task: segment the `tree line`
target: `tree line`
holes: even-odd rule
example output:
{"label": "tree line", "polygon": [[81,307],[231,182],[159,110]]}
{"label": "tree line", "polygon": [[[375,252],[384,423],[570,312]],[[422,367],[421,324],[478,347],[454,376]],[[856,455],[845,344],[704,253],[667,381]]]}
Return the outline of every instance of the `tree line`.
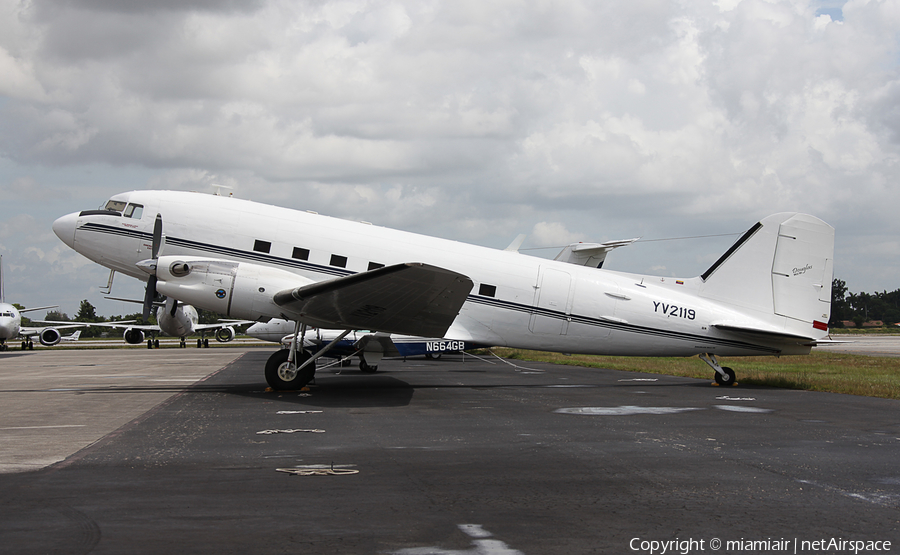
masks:
{"label": "tree line", "polygon": [[864,322],[881,321],[886,325],[892,325],[900,322],[900,289],[889,292],[885,291],[873,293],[855,293],[849,292],[845,281],[835,278],[832,285],[832,295],[830,327],[844,327],[843,321],[853,322],[856,327],[862,327]]}

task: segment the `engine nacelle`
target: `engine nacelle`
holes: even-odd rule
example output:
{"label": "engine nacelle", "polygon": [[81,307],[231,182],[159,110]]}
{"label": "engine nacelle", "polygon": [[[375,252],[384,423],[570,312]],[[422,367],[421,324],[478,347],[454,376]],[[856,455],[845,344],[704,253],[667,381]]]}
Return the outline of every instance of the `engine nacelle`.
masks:
{"label": "engine nacelle", "polygon": [[126,343],[131,344],[139,344],[143,343],[145,337],[143,331],[139,329],[129,328],[124,331],[123,337]]}
{"label": "engine nacelle", "polygon": [[228,326],[217,329],[215,335],[216,340],[220,342],[230,342],[235,338],[236,334],[234,328],[230,326]]}
{"label": "engine nacelle", "polygon": [[61,340],[61,333],[55,328],[49,327],[42,330],[39,335],[39,340],[42,345],[48,346],[52,346],[58,344]]}
{"label": "engine nacelle", "polygon": [[275,293],[313,283],[310,279],[287,271],[256,264],[204,258],[171,256],[162,256],[157,260],[156,273],[158,280],[156,288],[159,293],[191,305],[239,319],[262,320],[281,316],[283,311],[273,300]]}

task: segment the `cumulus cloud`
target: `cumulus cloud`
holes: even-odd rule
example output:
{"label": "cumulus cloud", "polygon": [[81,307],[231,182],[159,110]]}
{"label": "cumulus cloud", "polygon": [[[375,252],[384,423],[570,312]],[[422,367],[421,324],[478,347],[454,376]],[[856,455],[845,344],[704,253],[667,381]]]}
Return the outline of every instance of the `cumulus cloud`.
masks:
{"label": "cumulus cloud", "polygon": [[[338,0],[334,1],[240,0],[156,0],[131,4],[105,0],[26,2],[4,0],[0,27],[0,180],[10,190],[30,179],[34,189],[68,194],[68,203],[20,206],[48,226],[54,214],[97,205],[116,191],[146,187],[209,190],[214,183],[231,187],[238,196],[500,247],[533,228],[532,244],[570,237],[595,240],[643,235],[660,237],[741,230],[769,213],[791,209],[812,212],[838,227],[837,269],[853,290],[897,287],[871,277],[876,263],[863,258],[859,245],[889,245],[900,231],[891,210],[900,202],[897,189],[900,125],[897,43],[900,9],[891,1],[720,0],[712,3],[588,2]],[[692,244],[673,248],[632,247],[648,261],[617,254],[629,271],[649,271],[657,265],[685,275],[708,253],[689,255]],[[887,250],[877,265],[900,271],[900,261]]]}

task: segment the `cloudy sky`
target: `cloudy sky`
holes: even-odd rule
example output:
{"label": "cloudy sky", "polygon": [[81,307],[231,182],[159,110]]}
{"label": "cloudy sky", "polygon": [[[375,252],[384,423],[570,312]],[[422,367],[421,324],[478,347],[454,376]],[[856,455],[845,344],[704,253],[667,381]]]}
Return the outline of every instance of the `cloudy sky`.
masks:
{"label": "cloudy sky", "polygon": [[[102,299],[107,272],[68,249],[51,233],[52,220],[65,213],[97,207],[115,192],[146,188],[212,191],[214,183],[231,187],[235,196],[500,248],[526,232],[525,252],[551,258],[565,243],[641,237],[645,240],[611,254],[607,268],[684,277],[700,274],[752,223],[773,212],[804,211],[822,218],[837,228],[835,272],[855,292],[900,289],[900,104],[900,1],[835,0],[598,1],[486,0],[312,0],[0,0],[0,252],[3,256],[7,300],[33,306],[56,303],[72,316],[83,298],[107,315],[134,312],[136,307]],[[141,297],[139,281],[119,276],[114,294]]]}

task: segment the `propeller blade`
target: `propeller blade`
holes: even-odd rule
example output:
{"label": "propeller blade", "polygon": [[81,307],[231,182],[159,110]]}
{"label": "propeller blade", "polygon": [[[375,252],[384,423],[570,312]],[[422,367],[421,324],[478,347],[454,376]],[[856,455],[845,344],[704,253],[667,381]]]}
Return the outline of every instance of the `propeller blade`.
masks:
{"label": "propeller blade", "polygon": [[148,280],[145,295],[143,307],[143,317],[144,323],[148,322],[153,303],[157,294],[156,289],[157,278],[155,275],[151,275]]}
{"label": "propeller blade", "polygon": [[162,240],[162,226],[163,226],[161,214],[157,214],[154,225],[151,250],[151,258],[154,259],[158,258]]}

